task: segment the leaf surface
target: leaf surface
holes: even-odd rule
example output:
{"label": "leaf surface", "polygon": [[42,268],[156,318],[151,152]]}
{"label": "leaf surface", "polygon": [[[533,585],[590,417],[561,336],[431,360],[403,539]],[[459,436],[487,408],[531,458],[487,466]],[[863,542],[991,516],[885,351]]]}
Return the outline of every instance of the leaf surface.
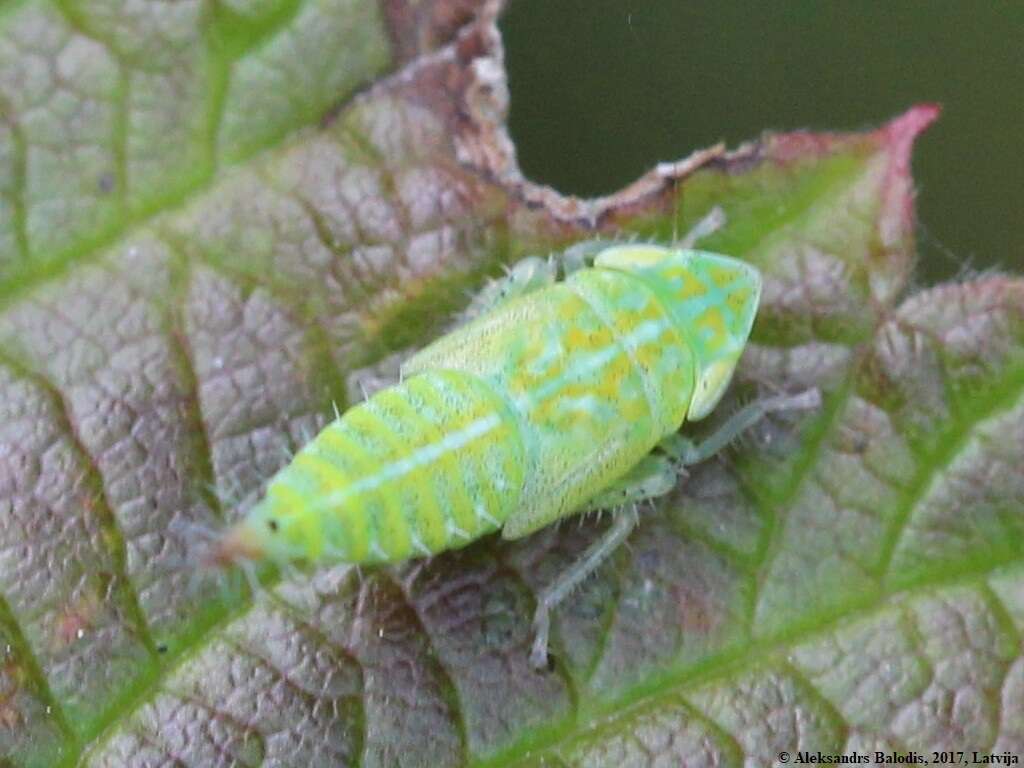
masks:
{"label": "leaf surface", "polygon": [[[432,766],[766,765],[784,750],[1024,750],[1024,282],[1000,275],[914,292],[910,288],[914,252],[910,146],[937,111],[921,105],[872,133],[767,135],[731,153],[717,147],[657,168],[625,190],[597,201],[568,198],[521,178],[503,121],[508,103],[493,3],[347,0],[232,0],[218,5],[85,1],[8,4],[0,17],[0,673],[0,757],[16,765],[291,765]],[[749,259],[766,274],[765,300],[732,397],[818,386],[826,396],[821,412],[774,417],[722,457],[697,468],[554,618],[553,670],[533,671],[527,662],[534,595],[606,527],[608,520],[564,523],[512,544],[492,538],[424,563],[359,573],[343,567],[272,584],[254,598],[190,592],[183,522],[216,528],[241,516],[264,483],[380,360],[433,339],[483,278],[507,262],[594,236],[673,238],[719,204],[729,223],[701,246]]]}

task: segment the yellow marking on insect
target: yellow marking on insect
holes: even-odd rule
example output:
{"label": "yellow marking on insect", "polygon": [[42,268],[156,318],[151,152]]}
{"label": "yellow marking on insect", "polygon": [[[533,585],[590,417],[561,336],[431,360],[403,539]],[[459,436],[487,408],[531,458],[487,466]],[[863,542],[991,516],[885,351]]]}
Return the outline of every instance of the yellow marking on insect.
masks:
{"label": "yellow marking on insect", "polygon": [[737,279],[735,270],[723,265],[715,264],[709,266],[706,270],[706,274],[714,285],[720,289],[725,289]]}
{"label": "yellow marking on insect", "polygon": [[707,286],[683,264],[670,266],[664,270],[665,287],[672,299],[683,302],[707,295],[708,290]]}
{"label": "yellow marking on insect", "polygon": [[329,461],[318,452],[311,450],[299,452],[293,460],[293,466],[299,470],[303,470],[308,477],[315,482],[317,487],[312,491],[319,493],[327,491],[339,484],[339,482],[347,479],[340,471],[337,465]]}
{"label": "yellow marking on insect", "polygon": [[[427,535],[425,544],[436,549],[443,546],[446,536],[446,515],[453,513],[458,515],[460,523],[467,523],[466,517],[457,513],[471,501],[464,490],[457,486],[453,489],[449,485],[439,489],[435,474],[425,467],[414,469],[407,486],[416,490],[418,502],[417,525],[420,529],[435,519],[440,527],[435,536]],[[410,426],[410,433],[422,435],[430,442],[440,441],[444,436],[441,428],[416,410],[409,398],[394,396],[388,400],[388,407],[392,409],[397,420],[402,421]],[[450,453],[438,457],[440,476],[452,476],[458,472],[457,459]],[[438,491],[443,491],[443,498],[439,498]],[[448,508],[442,508],[442,503],[446,504]]]}
{"label": "yellow marking on insect", "polygon": [[[370,556],[373,541],[376,537],[374,525],[361,525],[361,518],[375,518],[382,504],[382,500],[366,497],[355,496],[345,504],[322,510],[323,515],[333,515],[337,526],[344,537],[344,544],[339,547],[345,549],[353,562],[365,562]],[[340,422],[326,428],[314,442],[322,448],[325,454],[332,454],[345,457],[348,462],[352,463],[358,472],[357,477],[362,477],[375,466],[375,462],[355,440],[342,429]]]}
{"label": "yellow marking on insect", "polygon": [[694,322],[697,331],[710,349],[715,350],[725,345],[728,339],[728,332],[723,314],[718,307],[709,307]]}
{"label": "yellow marking on insect", "polygon": [[732,289],[727,296],[725,300],[725,304],[734,316],[739,316],[743,313],[744,309],[751,301],[751,292],[749,288],[745,287],[740,288],[738,287]]}

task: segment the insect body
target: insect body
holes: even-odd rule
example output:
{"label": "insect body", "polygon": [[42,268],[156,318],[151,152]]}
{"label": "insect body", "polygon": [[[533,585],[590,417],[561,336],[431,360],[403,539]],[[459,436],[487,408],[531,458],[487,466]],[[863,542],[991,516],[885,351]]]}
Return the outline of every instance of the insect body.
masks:
{"label": "insect body", "polygon": [[459,547],[500,528],[506,538],[519,538],[581,508],[637,465],[666,436],[676,432],[684,420],[705,417],[723,394],[748,335],[759,301],[760,279],[756,270],[738,260],[703,252],[636,245],[605,248],[592,267],[576,271],[565,280],[509,300],[431,345],[405,363],[403,381],[345,412],[302,449],[270,482],[265,497],[224,541],[246,556],[284,561],[371,563],[395,562]]}
{"label": "insect body", "polygon": [[532,659],[539,666],[546,660],[548,612],[627,536],[637,519],[634,501],[663,494],[674,487],[678,466],[703,460],[770,410],[817,405],[817,391],[759,401],[739,411],[699,446],[676,434],[683,421],[704,418],[723,396],[750,331],[758,306],[761,282],[757,270],[735,259],[706,252],[645,245],[619,245],[598,251],[591,267],[574,269],[561,283],[543,260],[527,261],[490,295],[480,316],[414,355],[403,367],[403,381],[372,396],[329,424],[271,479],[264,499],[220,540],[210,560],[219,563],[267,559],[280,563],[392,563],[456,548],[497,530],[512,540],[583,509],[623,507],[606,536],[539,596]]}

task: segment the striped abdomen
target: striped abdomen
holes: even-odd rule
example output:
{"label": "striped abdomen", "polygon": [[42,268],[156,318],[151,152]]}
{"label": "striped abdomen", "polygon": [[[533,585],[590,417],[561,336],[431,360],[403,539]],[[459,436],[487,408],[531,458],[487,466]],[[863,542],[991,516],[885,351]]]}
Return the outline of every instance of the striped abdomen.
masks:
{"label": "striped abdomen", "polygon": [[430,371],[381,392],[342,415],[297,454],[293,462],[276,475],[267,489],[267,513],[275,520],[292,556],[314,561],[394,562],[461,546],[500,527],[517,504],[524,479],[525,455],[520,433],[505,400],[477,377],[452,371]]}

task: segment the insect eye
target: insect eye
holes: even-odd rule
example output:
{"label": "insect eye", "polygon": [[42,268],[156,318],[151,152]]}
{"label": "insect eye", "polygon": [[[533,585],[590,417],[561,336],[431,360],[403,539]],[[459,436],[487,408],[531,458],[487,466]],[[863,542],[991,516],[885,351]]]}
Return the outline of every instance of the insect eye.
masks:
{"label": "insect eye", "polygon": [[267,522],[268,528],[273,532],[277,532],[279,528],[278,522],[274,519],[269,519]]}

